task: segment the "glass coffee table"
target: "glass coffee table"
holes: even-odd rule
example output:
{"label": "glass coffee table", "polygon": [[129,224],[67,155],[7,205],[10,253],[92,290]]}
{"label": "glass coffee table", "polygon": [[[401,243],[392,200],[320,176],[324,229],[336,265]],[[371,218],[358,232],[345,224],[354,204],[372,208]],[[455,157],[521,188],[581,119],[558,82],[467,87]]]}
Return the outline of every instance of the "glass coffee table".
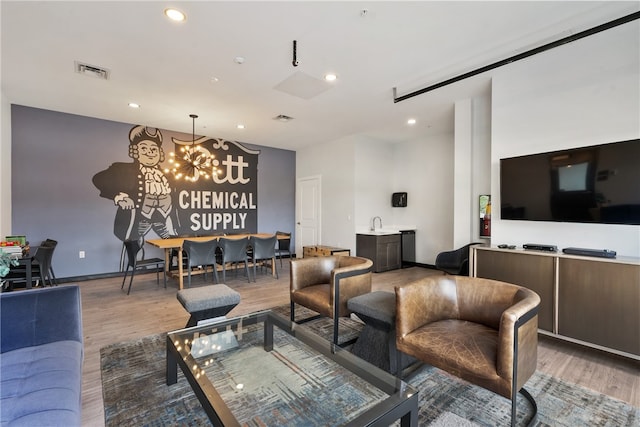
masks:
{"label": "glass coffee table", "polygon": [[401,427],[418,426],[418,392],[403,381],[368,363],[315,334],[306,327],[298,325],[270,310],[235,318],[219,320],[209,324],[170,332],[167,336],[167,352],[166,379],[167,385],[176,384],[180,367],[214,426],[262,425],[267,426],[389,426],[399,419]]}

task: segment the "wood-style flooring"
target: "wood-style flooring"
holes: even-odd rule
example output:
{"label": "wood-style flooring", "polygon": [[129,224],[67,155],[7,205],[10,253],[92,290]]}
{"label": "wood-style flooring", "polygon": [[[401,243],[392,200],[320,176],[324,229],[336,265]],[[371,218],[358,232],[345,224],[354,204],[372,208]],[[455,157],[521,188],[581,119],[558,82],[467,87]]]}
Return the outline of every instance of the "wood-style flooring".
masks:
{"label": "wood-style flooring", "polygon": [[[122,279],[117,277],[79,282],[82,297],[85,355],[83,375],[82,418],[84,426],[104,426],[104,419],[100,367],[100,348],[106,345],[184,327],[189,317],[176,298],[177,282],[168,278],[167,289],[156,283],[156,274],[136,274],[130,296],[120,289]],[[542,336],[539,340],[538,369],[563,380],[589,388],[640,407],[640,368],[638,362]],[[241,271],[237,276],[228,273],[226,284],[241,294],[241,302],[228,316],[240,315],[288,303],[289,273],[288,263],[285,259],[282,270],[278,262],[280,279],[272,278],[267,270],[258,273],[257,281],[248,283]],[[442,274],[432,269],[413,267],[373,275],[373,289],[393,291],[394,286],[430,275]],[[193,276],[192,287],[205,285],[202,276]]]}

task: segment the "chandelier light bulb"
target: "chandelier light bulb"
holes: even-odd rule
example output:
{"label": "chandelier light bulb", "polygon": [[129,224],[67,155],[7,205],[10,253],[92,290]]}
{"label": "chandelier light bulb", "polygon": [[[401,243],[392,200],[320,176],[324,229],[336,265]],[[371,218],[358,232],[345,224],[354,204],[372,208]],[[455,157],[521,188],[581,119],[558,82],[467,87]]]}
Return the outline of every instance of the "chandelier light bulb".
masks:
{"label": "chandelier light bulb", "polygon": [[[172,166],[170,169],[176,179],[180,179],[184,177],[185,181],[192,182],[198,181],[201,176],[205,179],[211,178],[209,170],[212,166],[215,156],[212,155],[207,148],[202,146],[196,142],[195,129],[195,120],[198,116],[194,114],[188,115],[192,118],[193,128],[191,145],[184,145],[179,148],[179,157],[185,161],[181,163],[173,159],[176,153],[169,153],[169,162]],[[215,171],[216,175],[219,172]]]}

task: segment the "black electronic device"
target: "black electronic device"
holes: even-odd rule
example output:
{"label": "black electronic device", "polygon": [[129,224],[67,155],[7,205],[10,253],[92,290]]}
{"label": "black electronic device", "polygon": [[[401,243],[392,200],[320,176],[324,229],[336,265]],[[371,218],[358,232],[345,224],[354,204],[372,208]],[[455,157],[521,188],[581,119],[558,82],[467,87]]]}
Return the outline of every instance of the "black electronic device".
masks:
{"label": "black electronic device", "polygon": [[392,194],[392,207],[406,207],[407,205],[407,193],[405,192],[397,192]]}
{"label": "black electronic device", "polygon": [[604,258],[615,258],[617,254],[616,251],[609,250],[605,249],[595,249],[583,248],[569,247],[563,249],[563,253],[573,255],[588,256]]}
{"label": "black electronic device", "polygon": [[523,245],[523,248],[529,250],[535,250],[551,252],[557,252],[557,247],[554,245],[548,245],[540,244],[528,243]]}
{"label": "black electronic device", "polygon": [[566,222],[640,225],[640,168],[637,161],[640,157],[640,139],[631,140],[509,158],[501,158],[500,163],[500,180],[501,220],[557,221]]}

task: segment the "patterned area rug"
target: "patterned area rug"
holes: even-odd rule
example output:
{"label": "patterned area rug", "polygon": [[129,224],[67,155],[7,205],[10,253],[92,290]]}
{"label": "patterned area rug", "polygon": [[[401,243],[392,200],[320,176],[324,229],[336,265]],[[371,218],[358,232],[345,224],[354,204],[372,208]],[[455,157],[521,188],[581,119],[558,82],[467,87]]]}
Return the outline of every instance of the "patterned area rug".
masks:
{"label": "patterned area rug", "polygon": [[[191,426],[210,425],[207,417],[182,373],[178,377],[178,383],[169,387],[165,383],[166,334],[158,334],[127,342],[114,344],[101,349],[101,366],[105,412],[105,422],[107,426],[171,426],[178,425]],[[433,367],[421,366],[407,381],[419,390],[420,410],[418,423],[422,426],[485,426],[510,425],[510,402],[506,399],[480,388],[469,384]],[[640,410],[625,403],[574,385],[569,384],[537,372],[528,382],[526,387],[536,399],[539,406],[537,426],[633,426],[640,425]],[[329,339],[332,332],[330,319],[319,319],[305,324],[320,335]],[[348,319],[341,319],[341,340],[357,334],[361,327],[361,323]],[[522,425],[531,410],[524,398],[520,397],[518,401],[518,424]],[[285,313],[289,308],[279,306],[278,311]]]}

